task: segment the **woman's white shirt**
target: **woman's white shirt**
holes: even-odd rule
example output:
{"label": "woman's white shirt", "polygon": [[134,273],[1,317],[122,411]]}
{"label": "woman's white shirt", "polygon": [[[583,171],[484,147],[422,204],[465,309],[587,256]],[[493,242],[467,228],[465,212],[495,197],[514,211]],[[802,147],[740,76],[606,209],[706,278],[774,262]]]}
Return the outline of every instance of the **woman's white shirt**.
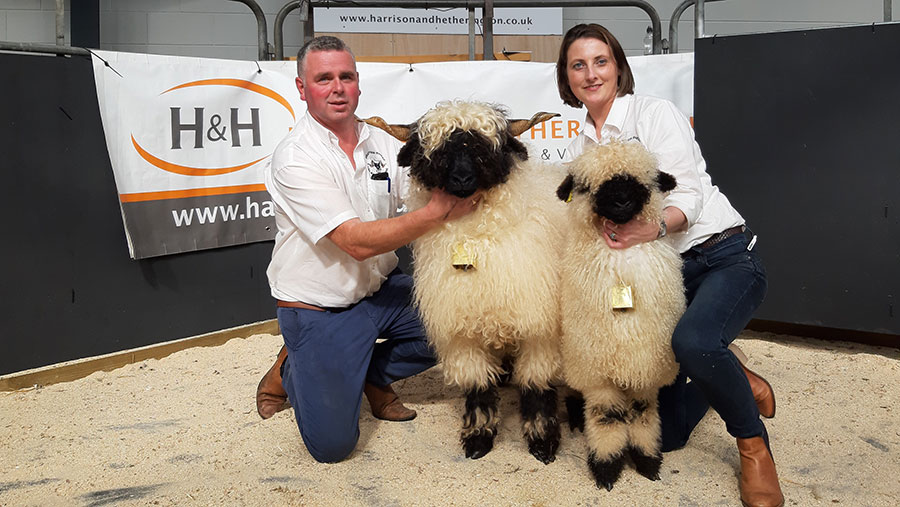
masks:
{"label": "woman's white shirt", "polygon": [[599,140],[595,124],[588,113],[584,128],[568,147],[564,161],[568,162],[580,155],[589,145],[606,143],[612,140],[638,140],[658,159],[660,170],[675,177],[678,186],[664,200],[664,207],[673,206],[682,211],[687,219],[688,227],[686,231],[668,235],[679,252],[684,252],[715,234],[735,226],[744,224],[744,219],[732,206],[725,195],[712,183],[689,121],[671,101],[655,97],[630,94],[615,98],[605,123],[601,126]]}

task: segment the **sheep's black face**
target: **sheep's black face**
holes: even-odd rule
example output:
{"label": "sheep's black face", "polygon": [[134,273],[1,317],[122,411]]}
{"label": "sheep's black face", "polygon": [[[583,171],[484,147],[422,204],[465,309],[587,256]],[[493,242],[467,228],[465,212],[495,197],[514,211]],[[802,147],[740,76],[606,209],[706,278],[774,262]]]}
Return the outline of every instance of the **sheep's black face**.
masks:
{"label": "sheep's black face", "polygon": [[601,185],[599,189],[593,194],[593,210],[598,216],[606,218],[617,224],[623,224],[629,221],[641,212],[645,204],[649,202],[650,196],[650,190],[631,175],[616,175]]}
{"label": "sheep's black face", "polygon": [[[489,189],[506,182],[516,159],[527,160],[527,150],[521,143],[504,132],[500,149],[496,149],[482,134],[469,131],[457,130],[451,134],[448,140],[430,154],[430,160],[425,158],[418,143],[418,138],[411,138],[398,157],[400,165],[410,165],[410,175],[427,188],[440,188],[457,197],[468,197],[480,189]],[[419,152],[414,155],[412,151]]]}

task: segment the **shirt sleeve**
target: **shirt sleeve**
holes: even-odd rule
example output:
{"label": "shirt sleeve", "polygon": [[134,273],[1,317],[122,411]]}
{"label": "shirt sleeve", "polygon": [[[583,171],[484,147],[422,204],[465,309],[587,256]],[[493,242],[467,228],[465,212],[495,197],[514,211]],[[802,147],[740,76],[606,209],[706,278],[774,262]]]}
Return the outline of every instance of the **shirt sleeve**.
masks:
{"label": "shirt sleeve", "polygon": [[645,145],[657,158],[660,170],[674,176],[676,180],[676,187],[665,199],[664,206],[674,206],[684,213],[689,226],[695,224],[699,218],[703,207],[703,194],[701,180],[701,170],[705,164],[688,120],[675,105],[667,101],[660,100],[646,106],[637,122],[639,127],[638,135],[644,141]]}
{"label": "shirt sleeve", "polygon": [[280,207],[287,217],[312,243],[316,243],[342,223],[353,218],[358,218],[358,213],[353,209],[347,190],[342,188],[334,179],[329,172],[321,167],[327,161],[317,160],[295,145],[277,151],[273,156],[271,169],[266,181],[269,192],[276,204]]}
{"label": "shirt sleeve", "polygon": [[406,212],[406,202],[409,196],[410,184],[409,167],[403,166],[399,166],[397,162],[397,156],[404,143],[391,136],[388,136],[389,149],[388,150],[388,162],[389,169],[392,175],[392,184],[393,188],[392,193],[397,196],[396,201],[391,204],[395,207],[398,215]]}

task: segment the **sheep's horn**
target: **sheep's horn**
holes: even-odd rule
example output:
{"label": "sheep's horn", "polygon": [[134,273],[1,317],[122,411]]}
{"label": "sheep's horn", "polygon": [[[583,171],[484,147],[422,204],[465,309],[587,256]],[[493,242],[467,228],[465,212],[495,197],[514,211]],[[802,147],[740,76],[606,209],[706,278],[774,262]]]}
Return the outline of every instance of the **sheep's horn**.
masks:
{"label": "sheep's horn", "polygon": [[517,119],[509,120],[509,124],[510,130],[513,136],[518,136],[533,126],[555,117],[562,116],[558,113],[538,112],[532,116],[532,118],[527,120],[523,119]]}
{"label": "sheep's horn", "polygon": [[380,128],[402,142],[406,142],[409,139],[412,125],[396,125],[388,124],[383,118],[374,115],[373,117],[362,119],[357,118],[357,120],[368,124],[375,127]]}

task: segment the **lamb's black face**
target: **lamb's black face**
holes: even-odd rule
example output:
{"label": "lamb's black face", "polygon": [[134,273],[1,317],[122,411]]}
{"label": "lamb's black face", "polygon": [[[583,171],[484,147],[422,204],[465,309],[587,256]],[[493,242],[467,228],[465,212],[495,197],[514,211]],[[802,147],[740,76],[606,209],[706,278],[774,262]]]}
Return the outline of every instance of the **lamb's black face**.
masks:
{"label": "lamb's black face", "polygon": [[471,195],[480,189],[489,189],[506,181],[514,164],[519,160],[527,160],[527,150],[519,141],[505,133],[500,149],[496,149],[482,134],[469,131],[456,130],[445,143],[431,153],[430,160],[424,157],[418,137],[413,135],[398,155],[399,164],[410,166],[410,175],[427,188],[440,188],[455,196],[463,198]]}
{"label": "lamb's black face", "polygon": [[602,184],[593,197],[593,210],[598,216],[606,218],[617,224],[624,224],[639,214],[650,199],[650,190],[631,175],[617,175]]}

